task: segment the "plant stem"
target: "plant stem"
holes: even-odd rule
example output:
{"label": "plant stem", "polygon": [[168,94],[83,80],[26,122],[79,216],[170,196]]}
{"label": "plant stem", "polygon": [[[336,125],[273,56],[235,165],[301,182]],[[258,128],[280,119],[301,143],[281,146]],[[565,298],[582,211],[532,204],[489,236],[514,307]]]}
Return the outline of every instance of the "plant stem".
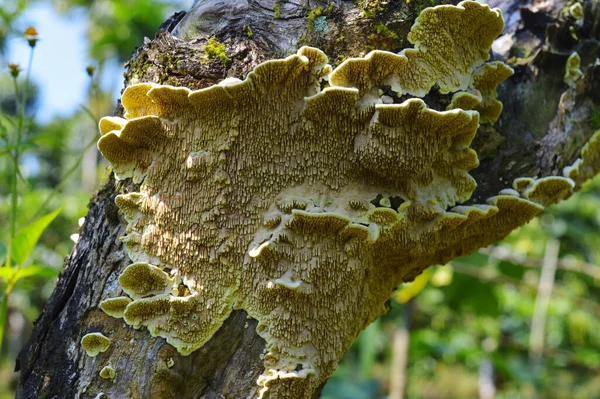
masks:
{"label": "plant stem", "polygon": [[[12,259],[13,241],[15,236],[18,199],[17,184],[17,173],[19,162],[19,148],[24,115],[23,107],[23,103],[20,99],[17,77],[13,78],[14,83],[17,113],[18,122],[15,142],[13,143],[14,149],[12,158],[13,162],[13,173],[11,173],[11,185],[10,189],[11,193],[11,202],[10,227],[6,263],[6,267],[11,267]],[[0,325],[2,325],[2,320],[0,320]]]}
{"label": "plant stem", "polygon": [[34,50],[34,47],[31,47],[29,59],[29,63],[27,68],[25,84],[23,90],[22,98],[20,98],[17,76],[13,78],[14,83],[17,113],[18,118],[16,139],[14,145],[14,154],[12,158],[13,162],[13,172],[11,178],[11,204],[10,227],[10,234],[8,244],[6,266],[10,267],[12,262],[13,243],[16,231],[16,223],[18,203],[18,180],[19,170],[20,148],[25,116],[25,105],[27,100],[28,88],[30,81]]}
{"label": "plant stem", "polygon": [[2,301],[0,305],[0,352],[1,352],[4,333],[6,323],[6,319],[8,310],[8,292],[5,292],[2,298]]}
{"label": "plant stem", "polygon": [[[18,182],[19,172],[20,146],[23,130],[25,115],[25,106],[27,98],[33,59],[34,47],[32,46],[30,52],[29,62],[26,75],[25,85],[23,89],[22,99],[20,96],[17,76],[13,77],[15,92],[17,116],[18,120],[16,135],[14,146],[14,155],[12,156],[13,164],[13,172],[11,178],[11,203],[10,228],[7,252],[6,264],[7,268],[12,266],[12,260],[14,240],[16,231],[16,225],[18,202]],[[4,334],[8,309],[8,299],[16,281],[14,279],[16,271],[10,281],[8,281],[3,290],[2,302],[0,305],[0,350],[1,350]]]}
{"label": "plant stem", "polygon": [[26,74],[25,86],[23,92],[23,106],[24,108],[27,99],[29,86],[33,59],[34,49],[34,47],[31,47],[29,59],[29,62]]}
{"label": "plant stem", "polygon": [[[0,352],[1,354],[2,345],[4,334],[8,309],[8,302],[9,296],[13,289],[18,279],[16,269],[12,276],[6,283],[3,294],[2,299],[0,306]],[[19,267],[22,265],[18,265],[18,269]]]}

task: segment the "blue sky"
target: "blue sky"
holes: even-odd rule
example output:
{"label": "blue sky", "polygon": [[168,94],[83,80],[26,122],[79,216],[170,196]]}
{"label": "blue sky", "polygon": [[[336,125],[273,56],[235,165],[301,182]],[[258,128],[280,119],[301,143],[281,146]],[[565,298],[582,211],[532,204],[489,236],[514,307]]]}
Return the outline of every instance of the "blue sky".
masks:
{"label": "blue sky", "polygon": [[[75,11],[65,15],[59,15],[53,9],[51,4],[37,3],[29,8],[18,22],[17,27],[35,26],[41,37],[35,48],[31,78],[40,88],[40,99],[36,119],[41,123],[47,122],[55,116],[67,116],[76,111],[79,106],[85,103],[90,81],[85,69],[87,65],[93,64],[93,60],[88,56],[87,33],[87,20],[83,11]],[[123,84],[123,68],[121,64],[113,63],[106,66],[100,81],[102,88],[113,90],[115,103]],[[10,37],[7,49],[7,62],[20,64],[24,70],[28,63],[30,47],[22,37]],[[176,2],[189,7],[194,0],[185,0]]]}
{"label": "blue sky", "polygon": [[[35,48],[31,78],[35,82],[40,86],[40,107],[37,113],[38,120],[43,123],[47,121],[56,115],[69,115],[75,110],[77,106],[84,103],[89,84],[89,78],[86,73],[85,68],[90,62],[87,56],[88,52],[86,40],[86,20],[83,14],[76,12],[69,16],[58,16],[49,4],[38,4],[26,11],[18,26],[35,26],[41,37]],[[11,36],[8,43],[7,60],[12,63],[19,63],[24,70],[28,63],[30,48],[26,41],[21,37]]]}

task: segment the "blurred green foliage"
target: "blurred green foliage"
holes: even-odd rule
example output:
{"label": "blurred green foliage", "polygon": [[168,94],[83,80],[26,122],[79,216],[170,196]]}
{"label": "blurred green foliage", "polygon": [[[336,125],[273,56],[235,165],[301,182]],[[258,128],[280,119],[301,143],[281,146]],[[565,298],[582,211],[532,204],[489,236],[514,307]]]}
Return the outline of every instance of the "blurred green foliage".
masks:
{"label": "blurred green foliage", "polygon": [[28,6],[28,0],[15,0],[13,1],[3,1],[0,5],[0,53],[4,52],[6,46],[6,42],[10,34],[14,33],[15,22],[21,15]]}
{"label": "blurred green foliage", "polygon": [[[567,201],[551,208],[542,216],[512,234],[501,244],[443,266],[432,267],[414,282],[400,287],[393,299],[390,312],[367,328],[346,354],[338,369],[323,390],[323,399],[373,399],[389,397],[395,380],[401,375],[407,378],[407,397],[416,399],[479,398],[483,374],[492,367],[491,380],[496,398],[600,398],[600,270],[597,264],[600,253],[600,179],[596,179]],[[24,120],[22,158],[23,177],[19,181],[19,200],[15,223],[19,230],[54,210],[63,209],[41,235],[22,266],[46,267],[18,281],[8,301],[7,328],[0,356],[0,398],[13,398],[17,375],[13,371],[15,358],[31,331],[32,325],[51,293],[65,256],[70,252],[77,237],[78,220],[86,214],[86,204],[105,172],[105,166],[91,147],[97,133],[95,118],[113,113],[114,105],[106,88],[100,87],[91,75],[87,104],[73,104],[73,115],[55,119],[43,125],[32,119],[37,103],[37,82],[26,83],[22,74],[17,82],[29,94],[23,110]],[[168,15],[179,8],[174,1],[150,0],[98,0],[93,2],[80,0],[51,0],[59,13],[76,13],[87,20],[90,63],[101,67],[110,60],[126,61],[145,36],[151,37]],[[0,1],[0,70],[0,124],[6,132],[13,131],[18,113],[18,101],[4,55],[8,38],[23,40],[23,15],[42,0]],[[552,238],[560,243],[560,259],[546,321],[542,359],[530,357],[529,340],[542,261],[547,241]],[[10,141],[0,135],[0,227],[10,225],[11,204],[8,183],[11,178],[10,157],[2,150]],[[410,323],[410,341],[406,348],[394,347],[394,335]],[[408,354],[407,370],[392,367],[395,355],[403,350]],[[7,248],[0,243],[0,287],[4,288],[7,278],[3,277]],[[8,228],[1,228],[0,241],[7,243]],[[33,171],[27,171],[29,164],[37,165]]]}
{"label": "blurred green foliage", "polygon": [[128,61],[134,49],[142,44],[144,37],[153,37],[159,26],[176,8],[174,2],[159,0],[129,0],[125,1],[113,0],[98,0],[91,2],[87,0],[51,0],[59,12],[68,13],[76,9],[84,10],[88,19],[88,36],[90,44],[90,57],[101,62],[115,56],[120,62]]}

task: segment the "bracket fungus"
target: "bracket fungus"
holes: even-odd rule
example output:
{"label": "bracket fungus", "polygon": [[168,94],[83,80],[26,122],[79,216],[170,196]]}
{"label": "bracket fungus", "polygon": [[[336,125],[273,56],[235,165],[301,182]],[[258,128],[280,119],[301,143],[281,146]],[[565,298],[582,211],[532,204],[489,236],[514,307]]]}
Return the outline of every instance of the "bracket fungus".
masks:
{"label": "bracket fungus", "polygon": [[116,373],[112,366],[111,365],[107,365],[102,368],[99,374],[101,378],[106,379],[113,379],[116,377]]}
{"label": "bracket fungus", "polygon": [[90,333],[83,336],[81,340],[81,344],[84,348],[88,356],[93,357],[97,356],[98,354],[107,350],[111,343],[110,339],[105,336],[101,333]]}
{"label": "bracket fungus", "polygon": [[329,80],[332,86],[351,87],[359,89],[361,95],[380,85],[388,85],[399,94],[407,93],[422,98],[437,84],[439,91],[444,94],[467,89],[471,83],[474,70],[488,60],[492,43],[502,31],[504,24],[500,10],[490,8],[473,1],[463,1],[458,6],[444,5],[427,8],[418,16],[407,38],[414,48],[402,50],[399,54],[376,50],[370,53],[363,59],[347,59],[333,71]]}
{"label": "bracket fungus", "polygon": [[108,298],[100,303],[100,307],[104,312],[110,316],[117,318],[122,318],[124,314],[125,309],[132,300],[128,297],[122,297]]}
{"label": "bracket fungus", "polygon": [[480,116],[480,122],[492,124],[496,122],[502,112],[503,104],[497,100],[498,94],[496,90],[499,84],[514,74],[513,69],[500,61],[487,63],[476,69],[472,75],[472,79],[467,90],[458,92],[453,95],[452,100],[447,109],[449,110],[454,109],[475,110],[479,112]]}
{"label": "bracket fungus", "polygon": [[563,176],[575,182],[575,187],[573,191],[578,190],[582,185],[584,183],[600,172],[600,130],[597,130],[581,150],[581,157],[576,160],[572,165],[568,166],[563,169]]}
{"label": "bracket fungus", "polygon": [[[265,371],[257,381],[260,397],[304,397],[321,385],[334,370],[338,361],[362,329],[385,311],[385,303],[400,282],[412,279],[431,264],[442,264],[497,241],[579,186],[579,180],[568,177],[520,180],[483,204],[462,205],[471,198],[477,183],[468,173],[479,164],[476,152],[469,147],[483,118],[493,123],[501,111],[495,87],[513,72],[501,62],[485,64],[492,42],[504,27],[500,11],[469,0],[454,6],[438,6],[422,11],[408,37],[415,46],[398,54],[376,51],[363,58],[348,60],[332,71],[323,52],[307,46],[285,59],[268,61],[256,67],[243,81],[234,79],[200,90],[145,83],[129,86],[121,96],[126,118],[105,117],[100,123],[99,151],[111,162],[118,178],[133,178],[140,191],[120,194],[116,200],[128,224],[123,241],[134,263],[123,271],[118,281],[131,300],[116,298],[100,305],[111,316],[123,315],[125,322],[137,328],[145,325],[152,335],[163,337],[184,356],[201,347],[216,332],[234,308],[243,309],[258,322],[257,333],[266,340]],[[462,93],[468,105],[456,99],[452,109],[440,112],[429,108],[421,98],[411,98],[401,103],[383,104],[376,89],[386,84],[397,92],[422,97],[435,87],[442,93]],[[587,160],[595,157],[584,153],[577,167],[580,176],[591,174]],[[321,90],[321,80],[329,79],[329,87]]]}

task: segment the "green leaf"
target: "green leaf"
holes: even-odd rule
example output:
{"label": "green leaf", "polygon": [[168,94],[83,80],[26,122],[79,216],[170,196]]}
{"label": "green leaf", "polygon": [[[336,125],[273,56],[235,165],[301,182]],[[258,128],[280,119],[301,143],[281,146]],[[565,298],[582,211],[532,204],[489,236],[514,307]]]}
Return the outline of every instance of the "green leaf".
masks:
{"label": "green leaf", "polygon": [[464,311],[469,311],[478,316],[488,315],[496,317],[500,312],[500,304],[492,283],[482,281],[477,277],[472,276],[460,273],[455,273],[452,284],[440,288],[444,294],[446,302],[451,308],[457,312]]}
{"label": "green leaf", "polygon": [[55,277],[59,275],[59,271],[49,267],[45,266],[36,266],[32,265],[18,270],[15,277],[15,281],[17,281],[24,278],[36,276],[37,277]]}
{"label": "green leaf", "polygon": [[4,266],[5,267],[0,267],[0,279],[2,279],[7,280],[11,278],[14,272],[14,269],[10,267]]}
{"label": "green leaf", "polygon": [[511,262],[505,261],[501,261],[498,265],[498,270],[504,275],[517,279],[522,279],[525,273],[525,267]]}
{"label": "green leaf", "polygon": [[48,214],[33,222],[24,228],[18,233],[13,242],[13,259],[16,264],[20,265],[24,264],[33,249],[37,243],[40,237],[43,232],[62,210],[64,208],[61,208],[49,214]]}

